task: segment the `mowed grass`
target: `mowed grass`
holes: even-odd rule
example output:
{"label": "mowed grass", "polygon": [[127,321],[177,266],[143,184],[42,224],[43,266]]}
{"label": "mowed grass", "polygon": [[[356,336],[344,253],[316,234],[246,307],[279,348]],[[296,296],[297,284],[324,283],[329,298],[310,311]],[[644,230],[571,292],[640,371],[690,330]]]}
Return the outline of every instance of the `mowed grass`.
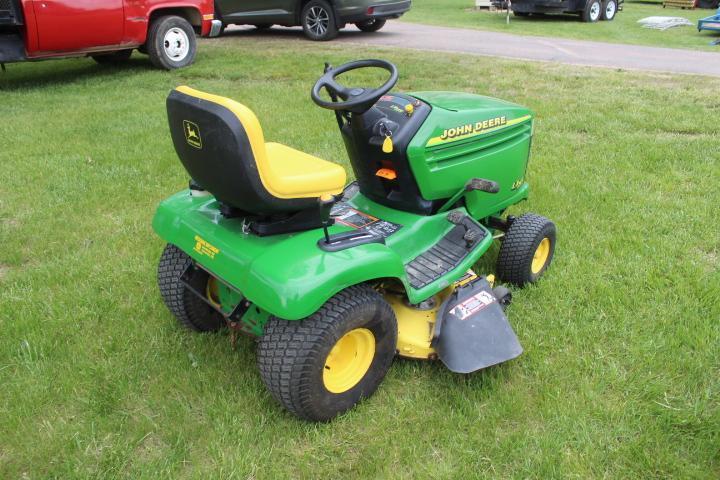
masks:
{"label": "mowed grass", "polygon": [[[0,478],[710,478],[720,476],[720,288],[719,169],[717,79],[645,74],[473,57],[354,49],[347,46],[230,37],[222,41],[202,41],[197,65],[172,73],[155,71],[140,54],[124,68],[103,68],[86,59],[14,65],[0,79],[2,92],[0,226]],[[538,114],[529,174],[531,198],[512,212],[538,211],[557,222],[559,239],[554,265],[539,285],[516,291],[508,315],[526,351],[517,360],[467,376],[451,374],[440,364],[397,360],[376,395],[328,425],[301,422],[274,403],[256,372],[254,341],[245,338],[231,351],[227,333],[198,335],[179,329],[159,297],[154,274],[163,243],[149,226],[158,201],[187,185],[187,176],[174,153],[166,125],[164,101],[169,90],[181,83],[238,99],[259,114],[267,138],[348,165],[332,113],[313,106],[308,93],[325,60],[336,64],[363,57],[381,57],[396,62],[402,72],[398,90],[446,89],[480,93],[527,104]],[[494,248],[477,270],[490,273],[498,249]]]}
{"label": "mowed grass", "polygon": [[[402,17],[403,21],[438,25],[487,30],[526,35],[545,36],[618,43],[645,45],[663,47],[715,51],[720,53],[720,47],[709,44],[719,38],[716,32],[697,32],[697,20],[713,14],[715,10],[701,9],[690,10],[673,8],[662,8],[662,3],[636,2],[625,2],[623,11],[618,12],[614,20],[610,22],[585,23],[580,20],[578,15],[554,15],[522,17],[511,16],[509,26],[506,22],[506,13],[474,9],[474,0],[413,0],[413,5],[410,11]],[[692,22],[694,26],[684,26],[661,31],[642,27],[637,21],[648,16],[664,16],[683,17]]]}

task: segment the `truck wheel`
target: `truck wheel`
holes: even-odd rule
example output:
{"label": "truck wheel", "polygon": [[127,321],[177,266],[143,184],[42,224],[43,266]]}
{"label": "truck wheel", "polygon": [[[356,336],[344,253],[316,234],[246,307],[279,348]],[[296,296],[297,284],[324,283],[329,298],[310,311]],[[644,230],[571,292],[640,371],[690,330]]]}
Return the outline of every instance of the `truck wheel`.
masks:
{"label": "truck wheel", "polygon": [[393,310],[380,294],[366,285],[355,285],[336,294],[311,316],[299,321],[287,321],[272,317],[266,325],[257,350],[257,359],[261,377],[274,398],[290,411],[301,418],[314,421],[326,421],[349,409],[375,392],[387,372],[396,352],[397,336],[397,323]]}
{"label": "truck wheel", "polygon": [[154,20],[149,29],[146,45],[147,52],[153,65],[159,68],[170,70],[187,66],[193,62],[196,54],[197,44],[194,30],[187,20],[178,16],[163,16]]}
{"label": "truck wheel", "polygon": [[525,214],[513,221],[503,238],[496,265],[496,273],[501,280],[519,286],[537,282],[549,266],[553,258],[556,240],[556,228],[553,222],[546,218],[535,214]]}
{"label": "truck wheel", "polygon": [[601,14],[602,8],[600,0],[588,0],[584,9],[581,13],[581,18],[583,22],[588,22],[592,23],[596,22],[601,18]]}
{"label": "truck wheel", "polygon": [[370,19],[365,21],[356,23],[356,27],[360,30],[364,32],[375,32],[381,29],[386,24],[386,20],[378,19]]}
{"label": "truck wheel", "polygon": [[602,12],[601,16],[602,20],[611,21],[614,19],[617,12],[617,0],[605,0],[603,3]]}
{"label": "truck wheel", "polygon": [[[160,258],[157,275],[159,289],[162,297],[167,307],[176,318],[179,324],[184,328],[199,332],[216,331],[226,324],[221,315],[193,293],[178,279],[192,261],[190,257],[174,245],[167,244]],[[213,302],[212,294],[213,288],[213,278],[203,270],[198,270],[193,277],[192,283],[195,290],[201,292],[207,292],[209,299]]]}
{"label": "truck wheel", "polygon": [[312,40],[319,41],[325,41],[330,40],[336,37],[338,33],[335,17],[332,7],[324,0],[312,0],[304,6],[301,14],[301,18],[303,30],[306,36]]}
{"label": "truck wheel", "polygon": [[113,64],[122,63],[126,61],[131,57],[132,53],[132,48],[127,50],[122,50],[110,53],[100,54],[90,56],[99,64]]}

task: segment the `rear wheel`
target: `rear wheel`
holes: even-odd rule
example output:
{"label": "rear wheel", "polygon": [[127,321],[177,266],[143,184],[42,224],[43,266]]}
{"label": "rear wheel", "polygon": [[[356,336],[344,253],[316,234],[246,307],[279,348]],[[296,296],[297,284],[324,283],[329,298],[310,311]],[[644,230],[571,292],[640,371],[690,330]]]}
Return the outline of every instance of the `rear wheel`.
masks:
{"label": "rear wheel", "polygon": [[[182,327],[195,331],[202,332],[214,331],[220,329],[225,323],[223,318],[220,314],[192,292],[180,280],[180,276],[192,263],[191,258],[176,246],[169,244],[165,248],[160,259],[157,276],[160,293],[167,307]],[[210,301],[217,303],[218,297],[216,292],[217,286],[214,278],[201,269],[194,273],[191,282],[192,286],[196,291],[206,293]]]}
{"label": "rear wheel", "polygon": [[306,36],[312,40],[319,41],[325,41],[330,40],[336,37],[338,32],[334,13],[330,4],[323,0],[312,0],[304,6],[301,14],[301,18],[303,30]]}
{"label": "rear wheel", "polygon": [[122,50],[110,53],[92,55],[93,60],[100,64],[115,64],[122,63],[126,61],[131,57],[132,53],[132,48],[127,50]]}
{"label": "rear wheel", "polygon": [[292,413],[307,420],[326,421],[347,410],[374,393],[385,376],[394,357],[397,343],[397,323],[393,310],[380,294],[366,285],[356,285],[343,290],[331,298],[312,316],[300,321],[287,321],[272,317],[266,325],[257,350],[257,359],[261,377],[274,398]]}
{"label": "rear wheel", "polygon": [[602,15],[602,20],[611,21],[614,19],[617,12],[617,0],[606,0],[603,2]]}
{"label": "rear wheel", "polygon": [[597,22],[601,18],[602,6],[600,0],[588,0],[585,7],[581,14],[581,18],[583,22]]}
{"label": "rear wheel", "polygon": [[184,67],[191,64],[194,60],[197,47],[195,33],[191,25],[184,18],[177,16],[163,16],[154,20],[150,27],[146,44],[146,48],[151,61],[156,67],[168,70]]}
{"label": "rear wheel", "polygon": [[386,20],[378,19],[370,19],[365,21],[356,23],[356,27],[360,30],[364,32],[375,32],[381,29],[386,24]]}
{"label": "rear wheel", "polygon": [[503,237],[497,261],[496,272],[501,280],[520,286],[538,281],[550,264],[553,258],[556,240],[556,228],[553,222],[546,218],[535,214],[525,214],[513,221]]}

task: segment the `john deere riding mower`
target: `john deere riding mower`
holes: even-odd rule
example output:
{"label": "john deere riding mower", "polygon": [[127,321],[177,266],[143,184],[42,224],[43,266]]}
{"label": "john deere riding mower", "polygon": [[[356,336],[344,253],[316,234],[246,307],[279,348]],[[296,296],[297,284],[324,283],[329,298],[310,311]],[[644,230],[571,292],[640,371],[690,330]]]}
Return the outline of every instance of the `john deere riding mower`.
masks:
{"label": "john deere riding mower", "polygon": [[[506,209],[529,196],[525,177],[533,130],[533,114],[525,108],[505,101],[464,93],[438,92],[390,93],[398,78],[396,66],[383,60],[363,60],[326,68],[310,94],[318,106],[334,111],[356,180],[346,185],[346,172],[342,167],[278,143],[266,142],[259,121],[250,109],[232,100],[181,86],[170,93],[166,103],[174,147],[190,177],[189,187],[161,202],[153,222],[154,229],[168,243],[159,262],[158,281],[163,300],[182,326],[198,331],[212,331],[228,326],[233,340],[238,332],[258,337],[257,360],[262,379],[274,397],[292,413],[309,420],[329,420],[377,390],[396,354],[411,358],[442,361],[452,372],[468,373],[515,358],[523,351],[503,311],[511,299],[509,290],[494,283],[493,275],[477,276],[471,268],[498,237],[501,241],[495,273],[498,279],[519,286],[538,281],[552,260],[555,243],[554,223],[538,215],[505,216]],[[388,71],[389,78],[380,88],[342,86],[337,76],[355,69],[378,68]]]}

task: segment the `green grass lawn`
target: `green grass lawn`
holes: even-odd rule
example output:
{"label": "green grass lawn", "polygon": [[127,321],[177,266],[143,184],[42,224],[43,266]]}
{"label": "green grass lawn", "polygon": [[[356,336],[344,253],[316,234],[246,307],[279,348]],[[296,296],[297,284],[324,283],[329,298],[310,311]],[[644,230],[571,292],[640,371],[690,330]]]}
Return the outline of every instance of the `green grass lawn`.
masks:
{"label": "green grass lawn", "polygon": [[[0,221],[0,478],[480,478],[717,478],[720,473],[720,241],[718,217],[720,173],[718,79],[645,74],[478,57],[354,49],[350,46],[240,37],[202,42],[197,65],[171,74],[155,70],[138,54],[126,68],[103,68],[86,59],[14,65],[0,79],[2,95]],[[155,282],[156,263],[164,245],[149,226],[157,202],[187,185],[187,177],[172,149],[163,104],[169,89],[181,83],[238,99],[258,113],[268,138],[347,165],[333,114],[312,105],[308,92],[326,60],[335,63],[377,55],[397,63],[402,73],[398,89],[451,89],[493,95],[528,105],[538,114],[529,175],[531,199],[513,212],[538,211],[557,222],[559,241],[554,264],[539,286],[517,291],[508,313],[526,351],[518,360],[468,376],[453,375],[440,364],[398,360],[375,396],[330,424],[301,423],[273,402],[256,372],[253,340],[243,338],[232,352],[227,333],[200,336],[180,329],[162,303]],[[496,248],[478,269],[491,272]]]}
{"label": "green grass lawn", "polygon": [[487,10],[474,10],[474,0],[413,0],[412,9],[402,17],[403,21],[495,31],[526,35],[547,36],[608,42],[715,51],[720,53],[720,47],[709,45],[711,41],[718,38],[718,34],[705,31],[698,32],[696,26],[678,27],[664,31],[642,28],[637,20],[650,16],[678,16],[686,18],[697,25],[697,20],[711,15],[715,11],[704,9],[686,10],[671,8],[662,9],[662,3],[653,3],[625,2],[624,9],[610,22],[582,23],[577,15],[563,15],[533,16],[524,18],[512,16],[507,26],[505,12],[491,12]]}

